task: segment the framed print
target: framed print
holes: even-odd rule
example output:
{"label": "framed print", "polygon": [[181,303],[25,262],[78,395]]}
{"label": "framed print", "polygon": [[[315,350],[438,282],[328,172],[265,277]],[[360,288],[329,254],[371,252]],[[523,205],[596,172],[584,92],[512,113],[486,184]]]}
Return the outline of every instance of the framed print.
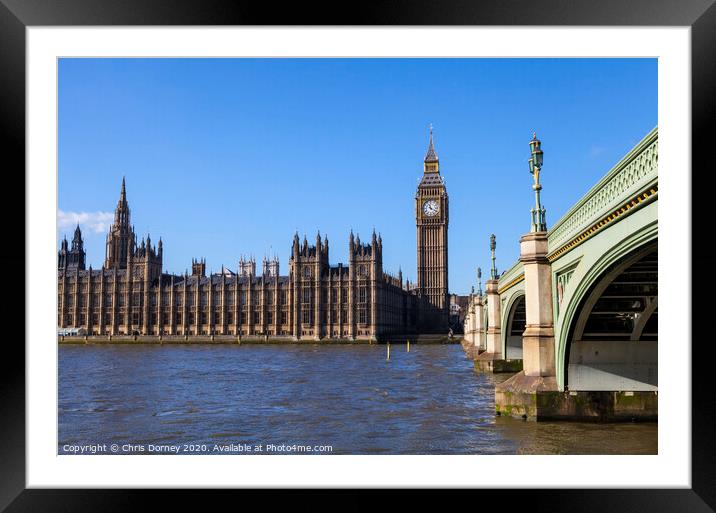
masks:
{"label": "framed print", "polygon": [[[8,236],[7,306],[18,304],[20,267],[25,271],[25,346],[8,343],[3,364],[3,477],[0,501],[9,510],[132,510],[146,493],[135,488],[461,488],[463,494],[511,495],[509,502],[551,511],[710,511],[714,509],[708,343],[697,343],[709,302],[691,282],[713,259],[698,244],[689,255],[708,203],[691,189],[711,191],[705,167],[707,126],[712,125],[716,7],[706,0],[677,5],[572,3],[562,6],[523,2],[479,8],[459,2],[430,6],[365,6],[348,19],[306,6],[273,12],[249,4],[179,3],[170,7],[2,1],[3,117],[10,169],[24,169],[26,245]],[[351,491],[355,507],[371,500]],[[658,287],[665,292],[659,317]]]}

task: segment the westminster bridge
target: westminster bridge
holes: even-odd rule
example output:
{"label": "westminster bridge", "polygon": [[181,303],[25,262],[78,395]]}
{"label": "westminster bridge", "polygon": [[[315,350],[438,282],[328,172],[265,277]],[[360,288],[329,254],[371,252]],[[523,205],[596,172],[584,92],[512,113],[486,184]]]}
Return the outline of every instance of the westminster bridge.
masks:
{"label": "westminster bridge", "polygon": [[555,225],[548,229],[539,196],[539,174],[542,164],[541,144],[535,137],[531,143],[530,167],[535,180],[536,205],[532,210],[532,229],[520,239],[520,259],[499,275],[495,265],[495,236],[491,237],[492,269],[483,294],[479,282],[477,293],[472,295],[465,323],[464,346],[479,372],[515,372],[513,376],[495,387],[496,414],[538,419],[568,418],[614,420],[657,419],[658,263],[658,128],[654,128],[567,212]]}

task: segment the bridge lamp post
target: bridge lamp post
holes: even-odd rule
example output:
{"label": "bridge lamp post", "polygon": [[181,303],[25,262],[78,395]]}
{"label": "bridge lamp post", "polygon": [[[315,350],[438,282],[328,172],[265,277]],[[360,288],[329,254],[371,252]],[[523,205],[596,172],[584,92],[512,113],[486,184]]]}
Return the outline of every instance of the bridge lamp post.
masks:
{"label": "bridge lamp post", "polygon": [[498,280],[498,275],[495,263],[496,238],[494,234],[491,234],[490,239],[491,258],[492,262],[491,273],[491,280]]}
{"label": "bridge lamp post", "polygon": [[533,133],[533,138],[530,142],[531,156],[528,161],[530,172],[534,178],[534,183],[532,187],[535,192],[535,207],[531,211],[531,216],[532,220],[531,227],[531,232],[543,232],[547,231],[546,222],[546,209],[541,205],[540,196],[540,192],[542,187],[539,181],[539,176],[543,162],[543,152],[541,149],[541,141],[537,140],[536,133]]}

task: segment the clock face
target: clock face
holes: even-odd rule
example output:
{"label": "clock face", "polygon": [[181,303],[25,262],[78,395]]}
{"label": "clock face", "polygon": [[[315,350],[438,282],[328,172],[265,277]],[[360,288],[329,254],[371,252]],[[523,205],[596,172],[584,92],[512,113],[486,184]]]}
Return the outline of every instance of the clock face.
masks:
{"label": "clock face", "polygon": [[437,215],[439,211],[439,205],[437,201],[433,199],[434,200],[428,200],[423,203],[423,211],[426,216],[431,217]]}

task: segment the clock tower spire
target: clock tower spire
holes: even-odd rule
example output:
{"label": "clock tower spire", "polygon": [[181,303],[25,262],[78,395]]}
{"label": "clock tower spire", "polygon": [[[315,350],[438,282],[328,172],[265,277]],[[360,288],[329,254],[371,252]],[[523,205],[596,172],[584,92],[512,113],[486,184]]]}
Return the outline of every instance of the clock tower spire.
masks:
{"label": "clock tower spire", "polygon": [[429,144],[428,149],[425,156],[424,163],[424,173],[434,172],[439,174],[439,159],[436,152],[434,147],[433,136],[433,128],[431,123],[430,127]]}
{"label": "clock tower spire", "polygon": [[445,184],[440,173],[438,156],[434,145],[432,124],[430,125],[429,144],[424,160],[424,169],[416,194],[417,262],[417,288],[420,299],[420,331],[426,333],[433,332],[444,333],[448,330],[449,320],[448,276],[448,197]]}

